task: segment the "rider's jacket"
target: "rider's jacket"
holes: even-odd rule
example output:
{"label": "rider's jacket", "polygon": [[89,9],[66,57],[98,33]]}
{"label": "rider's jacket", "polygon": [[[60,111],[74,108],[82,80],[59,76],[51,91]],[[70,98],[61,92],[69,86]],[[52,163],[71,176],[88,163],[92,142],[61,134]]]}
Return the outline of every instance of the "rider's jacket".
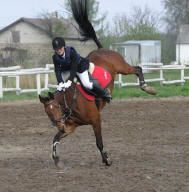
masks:
{"label": "rider's jacket", "polygon": [[77,72],[81,73],[89,69],[89,60],[86,58],[81,57],[76,51],[73,47],[70,47],[66,46],[65,48],[65,52],[64,56],[61,56],[56,53],[52,56],[53,61],[55,70],[55,72],[57,80],[58,83],[63,82],[62,76],[61,73],[65,71],[70,71],[70,75],[69,80],[73,81],[73,79],[76,75],[76,71]]}

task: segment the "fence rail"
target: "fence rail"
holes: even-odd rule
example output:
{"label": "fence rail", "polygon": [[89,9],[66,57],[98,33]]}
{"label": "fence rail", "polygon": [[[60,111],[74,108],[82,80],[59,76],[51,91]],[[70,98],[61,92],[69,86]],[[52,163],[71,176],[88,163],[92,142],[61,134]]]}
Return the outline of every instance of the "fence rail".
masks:
{"label": "fence rail", "polygon": [[[188,68],[189,70],[189,64],[175,65],[163,65],[163,63],[141,63],[140,65],[142,68],[144,72],[148,73],[156,71],[158,72],[156,73],[160,75],[158,76],[160,77],[156,78],[149,79],[145,78],[146,83],[147,82],[160,82],[161,85],[174,84],[178,84],[179,82],[182,86],[184,84],[186,80],[189,80],[189,76],[186,76],[185,72]],[[175,70],[180,71],[180,74],[179,79],[173,80],[166,80],[166,76],[164,73],[165,72],[169,70]],[[123,76],[119,74],[118,79],[116,82],[120,87],[129,86],[137,86],[139,85],[139,81],[137,78],[137,82],[132,83],[124,82]]]}
{"label": "fence rail", "polygon": [[[10,91],[16,91],[17,95],[18,94],[29,92],[36,92],[40,95],[41,91],[48,90],[48,76],[49,74],[54,72],[54,70],[50,70],[48,67],[44,68],[25,69],[23,69],[19,66],[13,66],[15,67],[5,68],[0,68],[0,98],[3,98],[3,92]],[[35,75],[36,77],[36,88],[29,89],[22,89],[20,85],[20,77],[24,75]],[[3,85],[3,79],[4,77],[13,78],[15,78],[16,86],[14,87],[8,88],[4,88]],[[45,85],[42,89],[41,84],[41,75],[44,74],[45,74]]]}
{"label": "fence rail", "polygon": [[[56,85],[51,83],[49,78],[49,74],[54,73],[54,65],[52,64],[46,64],[45,68],[23,69],[20,66],[16,66],[4,68],[0,68],[0,98],[3,98],[3,93],[7,91],[14,91],[18,94],[29,92],[37,92],[37,94],[39,94],[43,91],[48,90],[52,87],[56,88]],[[186,80],[189,80],[189,76],[185,75],[185,70],[189,69],[189,64],[175,65],[164,65],[161,63],[142,63],[140,66],[142,67],[144,72],[149,73],[152,71],[157,71],[157,74],[159,74],[159,77],[149,79],[145,79],[146,82],[160,82],[162,85],[179,83],[182,85],[184,84]],[[20,81],[20,77],[24,75],[34,75],[36,79],[36,88],[29,88],[25,89],[21,88]],[[114,83],[119,85],[119,87],[130,86],[138,86],[139,84],[138,78],[137,77],[135,82],[124,82],[123,76],[122,75],[118,75],[117,79]],[[179,79],[175,80],[166,80],[164,73],[164,72],[168,70],[175,70],[180,71],[180,74]],[[3,79],[4,77],[9,78],[13,78],[16,83],[15,82],[15,87],[11,87],[7,88],[3,86]],[[41,86],[41,82],[42,80],[41,75],[44,75],[44,87]]]}

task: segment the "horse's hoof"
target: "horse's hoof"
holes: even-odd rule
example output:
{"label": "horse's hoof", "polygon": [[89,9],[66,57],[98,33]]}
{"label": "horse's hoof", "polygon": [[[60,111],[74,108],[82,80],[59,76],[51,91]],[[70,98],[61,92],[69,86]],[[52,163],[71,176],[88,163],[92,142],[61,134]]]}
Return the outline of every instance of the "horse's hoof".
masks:
{"label": "horse's hoof", "polygon": [[141,86],[141,89],[147,93],[152,95],[156,95],[157,93],[157,91],[155,90],[156,89],[150,86],[144,85],[145,86]]}
{"label": "horse's hoof", "polygon": [[108,156],[107,152],[103,152],[102,155],[102,161],[106,166],[110,166],[112,163],[112,162]]}
{"label": "horse's hoof", "polygon": [[112,164],[112,160],[111,162],[110,158],[106,158],[108,159],[103,160],[103,163],[107,166],[111,166]]}

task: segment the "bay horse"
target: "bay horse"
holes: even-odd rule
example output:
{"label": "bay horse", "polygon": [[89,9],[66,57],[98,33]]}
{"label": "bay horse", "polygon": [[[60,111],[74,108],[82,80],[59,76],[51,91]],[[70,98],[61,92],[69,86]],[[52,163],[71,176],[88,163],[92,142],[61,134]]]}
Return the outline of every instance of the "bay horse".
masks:
{"label": "bay horse", "polygon": [[[106,104],[106,103],[103,99],[91,101],[87,100],[80,92],[77,88],[74,82],[71,87],[65,90],[60,92],[50,93],[47,97],[43,97],[39,95],[40,102],[44,104],[45,111],[52,122],[58,129],[58,133],[54,136],[53,143],[53,151],[52,156],[56,165],[58,165],[59,159],[57,152],[56,147],[60,140],[74,131],[78,126],[87,125],[92,125],[96,139],[96,144],[101,154],[103,164],[104,163],[108,166],[112,164],[108,156],[108,153],[104,150],[103,145],[103,141],[101,131],[101,117],[100,113]],[[134,74],[139,78],[140,86],[141,89],[146,92],[153,95],[157,93],[154,88],[148,86],[145,82],[142,70],[142,68],[138,66],[132,66],[128,64],[120,54],[114,51],[103,48],[90,21],[88,20],[87,7],[87,0],[71,0],[71,6],[74,17],[79,26],[81,35],[86,39],[84,40],[92,39],[97,45],[98,49],[93,51],[89,53],[88,58],[94,64],[103,68],[108,71],[111,76],[111,80],[108,87],[112,93],[114,85],[114,81],[117,74],[121,74],[125,75]]]}

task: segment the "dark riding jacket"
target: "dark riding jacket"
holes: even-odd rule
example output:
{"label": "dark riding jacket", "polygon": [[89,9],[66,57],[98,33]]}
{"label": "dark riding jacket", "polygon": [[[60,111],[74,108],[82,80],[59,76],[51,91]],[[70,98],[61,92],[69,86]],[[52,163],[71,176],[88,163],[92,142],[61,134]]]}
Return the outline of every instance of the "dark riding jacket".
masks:
{"label": "dark riding jacket", "polygon": [[70,76],[68,80],[74,81],[73,80],[73,79],[76,75],[76,71],[77,72],[81,73],[89,69],[89,60],[80,56],[73,47],[67,47],[66,45],[65,50],[65,57],[61,56],[56,53],[52,56],[53,61],[55,70],[55,72],[57,80],[58,83],[63,82],[62,76],[61,73],[65,71],[70,71]]}

